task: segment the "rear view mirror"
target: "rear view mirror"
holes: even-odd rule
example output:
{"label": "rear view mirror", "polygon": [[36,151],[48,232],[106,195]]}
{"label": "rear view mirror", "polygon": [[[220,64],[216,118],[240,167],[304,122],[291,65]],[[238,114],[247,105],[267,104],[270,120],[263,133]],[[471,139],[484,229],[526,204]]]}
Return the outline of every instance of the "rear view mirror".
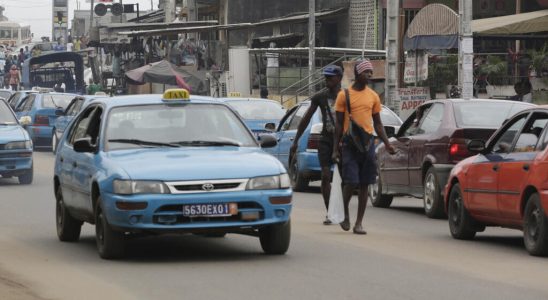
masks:
{"label": "rear view mirror", "polygon": [[30,116],[23,116],[23,118],[22,116],[20,120],[19,118],[19,123],[24,126],[31,124],[32,120]]}
{"label": "rear view mirror", "polygon": [[266,123],[264,126],[265,130],[271,131],[275,131],[275,123]]}
{"label": "rear view mirror", "polygon": [[482,140],[472,140],[468,143],[467,147],[470,152],[475,153],[482,153],[484,150],[485,152],[485,142]]}
{"label": "rear view mirror", "polygon": [[94,152],[95,150],[95,146],[92,144],[91,137],[88,136],[88,137],[81,138],[76,140],[73,145],[73,147],[74,151],[79,152]]}
{"label": "rear view mirror", "polygon": [[391,126],[384,126],[384,129],[386,134],[388,138],[393,137],[396,135],[396,131],[395,127]]}
{"label": "rear view mirror", "polygon": [[277,145],[277,141],[276,137],[270,134],[260,134],[258,138],[261,148],[271,148],[276,146]]}

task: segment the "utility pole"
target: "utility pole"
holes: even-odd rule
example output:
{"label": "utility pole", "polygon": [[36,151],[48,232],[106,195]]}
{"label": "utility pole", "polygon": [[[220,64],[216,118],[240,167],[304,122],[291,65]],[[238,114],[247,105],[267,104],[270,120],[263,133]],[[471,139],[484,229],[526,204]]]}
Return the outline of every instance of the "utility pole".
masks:
{"label": "utility pole", "polygon": [[470,100],[473,96],[473,41],[471,25],[473,8],[472,7],[472,0],[459,0],[459,17],[460,22],[459,41],[459,84],[462,90],[461,97],[466,100]]}
{"label": "utility pole", "polygon": [[313,82],[314,84],[315,62],[315,0],[309,0],[309,26],[308,30],[309,42],[309,95],[310,97],[314,94],[314,89]]}
{"label": "utility pole", "polygon": [[164,0],[165,21],[165,23],[170,23],[174,20],[175,6],[175,0]]}
{"label": "utility pole", "polygon": [[91,29],[93,25],[94,8],[94,0],[91,0],[90,18],[89,32],[87,33],[91,33]]}
{"label": "utility pole", "polygon": [[386,30],[387,34],[386,39],[386,64],[385,95],[385,104],[392,109],[398,114],[400,113],[399,108],[398,85],[400,69],[399,66],[399,24],[400,0],[389,0],[387,3],[387,26]]}

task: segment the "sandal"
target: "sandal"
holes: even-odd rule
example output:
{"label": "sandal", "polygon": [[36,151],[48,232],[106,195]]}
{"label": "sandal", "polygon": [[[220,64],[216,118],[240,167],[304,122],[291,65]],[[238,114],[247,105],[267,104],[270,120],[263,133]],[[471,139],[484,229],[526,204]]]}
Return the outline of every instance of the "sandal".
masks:
{"label": "sandal", "polygon": [[349,231],[350,229],[350,223],[348,219],[345,219],[344,221],[340,223],[341,228],[345,231]]}
{"label": "sandal", "polygon": [[356,225],[353,229],[353,233],[355,234],[364,235],[368,233],[363,229],[361,225],[357,226]]}

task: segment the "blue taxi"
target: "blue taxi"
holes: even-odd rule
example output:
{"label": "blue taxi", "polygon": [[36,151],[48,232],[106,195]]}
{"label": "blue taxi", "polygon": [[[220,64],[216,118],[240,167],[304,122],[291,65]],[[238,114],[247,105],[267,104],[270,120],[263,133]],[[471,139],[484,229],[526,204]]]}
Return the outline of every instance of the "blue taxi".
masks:
{"label": "blue taxi", "polygon": [[58,238],[62,241],[78,241],[83,222],[95,224],[97,249],[102,258],[109,259],[123,257],[127,239],[134,234],[189,233],[220,236],[230,233],[246,234],[259,237],[262,248],[266,254],[285,254],[290,244],[290,215],[292,207],[292,194],[289,177],[281,162],[260,149],[274,146],[278,143],[272,135],[264,135],[259,143],[235,111],[225,104],[210,98],[189,96],[187,90],[167,90],[163,95],[136,95],[94,100],[70,123],[58,144],[54,170],[54,189],[56,200],[56,221]]}
{"label": "blue taxi", "polygon": [[[21,125],[17,119],[10,106],[4,100],[0,100],[0,175],[3,178],[9,178],[17,175],[20,184],[30,184],[33,180],[33,160],[32,155],[33,149],[33,145],[29,135]],[[23,117],[21,121],[23,124],[31,122],[29,117]]]}

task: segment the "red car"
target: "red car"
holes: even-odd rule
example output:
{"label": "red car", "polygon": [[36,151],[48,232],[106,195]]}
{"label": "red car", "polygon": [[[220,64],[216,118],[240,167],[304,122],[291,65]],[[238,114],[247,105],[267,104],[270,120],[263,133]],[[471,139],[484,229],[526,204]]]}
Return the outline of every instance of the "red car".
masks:
{"label": "red car", "polygon": [[548,255],[548,104],[523,111],[515,115],[498,130],[486,143],[479,140],[473,140],[468,145],[468,150],[478,154],[462,161],[453,168],[445,189],[445,202],[449,220],[450,232],[455,239],[472,239],[476,233],[484,230],[485,226],[498,226],[523,230],[525,245],[530,254],[542,256]]}
{"label": "red car", "polygon": [[379,173],[378,184],[370,186],[370,195],[374,207],[389,207],[394,196],[407,195],[419,198],[423,198],[425,214],[431,218],[445,217],[443,194],[443,189],[451,170],[456,163],[474,154],[469,152],[466,145],[468,141],[475,139],[487,140],[505,121],[518,112],[537,105],[515,101],[474,99],[472,100],[454,99],[428,101],[420,106],[416,110],[403,124],[394,138],[389,141],[397,151],[396,155],[391,155],[386,152],[384,145],[378,146],[377,155]]}

